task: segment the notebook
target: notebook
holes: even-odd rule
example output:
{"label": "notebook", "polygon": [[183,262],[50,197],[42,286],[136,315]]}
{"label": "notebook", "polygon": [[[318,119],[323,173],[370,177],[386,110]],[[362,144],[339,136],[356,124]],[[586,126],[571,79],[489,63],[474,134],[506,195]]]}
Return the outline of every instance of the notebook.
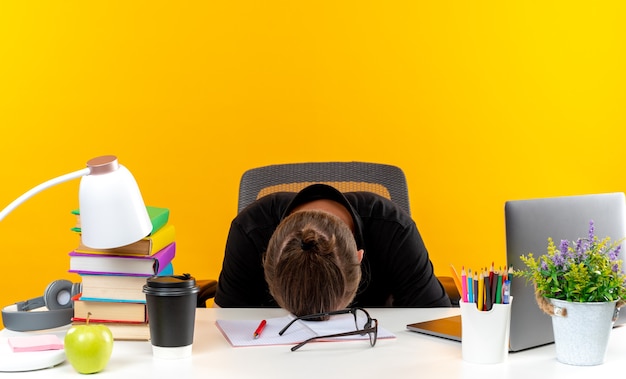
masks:
{"label": "notebook", "polygon": [[[524,267],[519,257],[532,252],[537,256],[546,252],[548,236],[558,242],[563,239],[573,241],[588,234],[589,222],[593,220],[596,235],[601,238],[608,236],[613,240],[619,240],[626,237],[626,198],[624,193],[604,193],[598,194],[509,201],[505,202],[505,221],[507,265],[520,269]],[[551,318],[540,310],[536,303],[532,283],[527,284],[524,278],[512,277],[511,294],[514,298],[512,302],[510,329],[510,351],[520,351],[554,342]],[[460,341],[461,332],[460,315],[423,323],[417,323],[406,325],[409,330],[438,336]],[[626,323],[626,312],[621,312],[615,326]],[[626,262],[626,246],[622,246],[620,259]]]}
{"label": "notebook", "polygon": [[[267,319],[265,327],[259,337],[255,338],[253,333],[259,324],[259,320],[233,320],[221,319],[216,321],[217,326],[224,336],[233,347],[275,345],[296,344],[312,337],[334,334],[355,330],[355,323],[352,314],[333,316],[329,321],[307,321],[299,320],[290,327],[282,336],[277,333],[295,317],[292,315]],[[377,339],[395,338],[395,335],[379,325],[377,333]],[[370,339],[367,334],[333,338],[332,340],[343,340]],[[363,325],[366,319],[359,319],[358,324]]]}

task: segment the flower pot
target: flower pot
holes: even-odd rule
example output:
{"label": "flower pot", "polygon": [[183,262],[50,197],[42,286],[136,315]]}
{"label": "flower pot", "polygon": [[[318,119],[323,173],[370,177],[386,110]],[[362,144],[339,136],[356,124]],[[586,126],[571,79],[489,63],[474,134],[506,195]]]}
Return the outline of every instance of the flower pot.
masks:
{"label": "flower pot", "polygon": [[552,318],[557,360],[562,363],[574,365],[598,365],[604,363],[610,334],[614,321],[617,317],[616,301],[610,302],[589,302],[585,303],[564,301],[555,299],[548,299],[555,308]]}

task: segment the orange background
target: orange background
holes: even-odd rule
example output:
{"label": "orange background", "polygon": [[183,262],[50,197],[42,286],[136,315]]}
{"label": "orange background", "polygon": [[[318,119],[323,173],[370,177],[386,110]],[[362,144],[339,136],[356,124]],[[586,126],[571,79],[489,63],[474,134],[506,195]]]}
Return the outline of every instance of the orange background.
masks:
{"label": "orange background", "polygon": [[[236,213],[239,178],[246,169],[267,164],[303,161],[374,161],[402,166],[409,181],[412,210],[439,274],[448,274],[448,265],[481,267],[493,261],[504,264],[504,201],[512,199],[626,190],[623,143],[625,137],[626,39],[623,2],[529,1],[520,2],[324,1],[310,2],[278,1],[182,2],[158,1],[129,1],[0,2],[0,126],[2,131],[0,207],[47,179],[82,168],[90,157],[113,153],[135,174],[147,204],[170,208],[179,247],[174,269],[202,278],[218,277],[229,223]],[[34,197],[0,222],[4,272],[1,279],[0,306],[41,295],[47,283],[59,278],[79,279],[67,273],[69,252],[78,242],[69,229],[75,221],[69,211],[77,206],[78,180],[52,188]]]}

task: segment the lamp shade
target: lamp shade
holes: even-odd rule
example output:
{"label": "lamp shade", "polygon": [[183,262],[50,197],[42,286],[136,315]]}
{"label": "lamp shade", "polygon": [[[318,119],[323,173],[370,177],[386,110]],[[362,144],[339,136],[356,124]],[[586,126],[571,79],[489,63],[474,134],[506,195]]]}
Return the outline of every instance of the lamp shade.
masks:
{"label": "lamp shade", "polygon": [[87,162],[90,173],[81,178],[79,190],[79,200],[82,243],[90,248],[103,249],[128,245],[145,237],[152,231],[152,225],[138,186],[133,176],[128,169],[119,164],[115,156],[104,156],[94,158]]}

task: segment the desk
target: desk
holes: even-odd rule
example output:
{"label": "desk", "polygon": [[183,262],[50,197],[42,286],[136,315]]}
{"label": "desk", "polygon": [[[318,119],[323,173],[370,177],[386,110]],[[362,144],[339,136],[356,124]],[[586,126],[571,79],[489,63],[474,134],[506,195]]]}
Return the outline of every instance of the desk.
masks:
{"label": "desk", "polygon": [[[592,378],[609,377],[622,371],[626,355],[626,327],[619,327],[612,331],[607,359],[603,365],[586,367],[564,365],[556,361],[554,344],[510,354],[505,363],[493,365],[470,364],[461,360],[461,343],[407,331],[405,324],[458,314],[458,308],[416,309],[367,308],[371,315],[379,320],[379,324],[396,335],[397,339],[381,340],[372,349],[366,341],[322,342],[307,345],[296,352],[291,352],[288,345],[263,347],[231,347],[214,324],[216,319],[258,319],[284,316],[286,311],[278,309],[197,309],[195,336],[192,358],[178,360],[157,360],[152,357],[150,342],[144,341],[116,341],[111,359],[106,369],[92,377],[97,379],[114,378],[169,378],[173,379],[208,378],[282,378],[289,379],[312,378],[316,379],[333,378],[363,379],[368,378],[525,378]],[[23,373],[2,373],[2,378],[54,378],[81,377],[65,362],[53,368]]]}

